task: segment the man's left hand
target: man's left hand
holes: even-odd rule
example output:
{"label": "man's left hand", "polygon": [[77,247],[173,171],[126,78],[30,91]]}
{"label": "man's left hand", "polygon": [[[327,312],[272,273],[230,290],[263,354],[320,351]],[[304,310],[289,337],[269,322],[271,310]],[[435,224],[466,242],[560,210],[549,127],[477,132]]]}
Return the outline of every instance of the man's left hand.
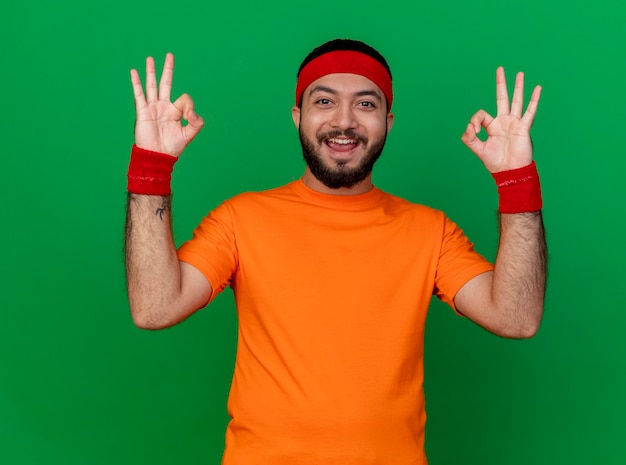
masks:
{"label": "man's left hand", "polygon": [[[504,69],[500,66],[496,72],[497,117],[493,117],[484,110],[480,110],[473,115],[462,137],[462,141],[481,159],[485,166],[491,173],[520,168],[531,163],[533,153],[530,129],[534,120],[541,92],[541,86],[535,86],[527,110],[523,113],[524,97],[524,76],[522,72],[517,73],[512,102],[510,104],[506,83]],[[485,141],[480,140],[476,135],[481,132],[482,128],[486,130],[488,137]]]}

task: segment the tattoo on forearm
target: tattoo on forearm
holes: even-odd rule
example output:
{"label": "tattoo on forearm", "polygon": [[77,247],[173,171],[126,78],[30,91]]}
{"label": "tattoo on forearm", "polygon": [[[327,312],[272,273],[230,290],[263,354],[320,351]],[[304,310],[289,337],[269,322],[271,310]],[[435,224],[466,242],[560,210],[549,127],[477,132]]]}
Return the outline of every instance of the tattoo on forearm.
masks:
{"label": "tattoo on forearm", "polygon": [[160,217],[161,221],[163,221],[163,217],[167,211],[169,207],[168,199],[164,199],[160,208],[156,208],[155,215],[157,215]]}

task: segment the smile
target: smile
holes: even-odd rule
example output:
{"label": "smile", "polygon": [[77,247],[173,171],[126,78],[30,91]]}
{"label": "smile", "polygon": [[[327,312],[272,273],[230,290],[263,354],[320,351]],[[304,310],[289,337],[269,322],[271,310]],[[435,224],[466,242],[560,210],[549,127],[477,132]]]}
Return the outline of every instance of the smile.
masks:
{"label": "smile", "polygon": [[328,143],[330,143],[342,145],[356,145],[360,142],[359,141],[355,139],[348,139],[332,138],[327,140]]}

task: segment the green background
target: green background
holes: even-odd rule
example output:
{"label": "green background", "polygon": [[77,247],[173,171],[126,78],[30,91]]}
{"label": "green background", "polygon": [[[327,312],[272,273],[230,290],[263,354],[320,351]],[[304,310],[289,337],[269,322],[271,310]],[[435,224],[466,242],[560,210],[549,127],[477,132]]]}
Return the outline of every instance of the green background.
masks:
{"label": "green background", "polygon": [[622,0],[586,2],[577,0],[379,2],[375,1],[262,4],[250,1],[125,2],[7,1],[0,10],[1,68],[1,220],[2,259],[0,341],[0,464],[217,464],[220,460],[227,417],[225,405],[234,361],[236,319],[230,290],[181,325],[162,332],[141,331],[132,325],[126,300],[122,248],[127,160],[133,137],[134,109],[128,71],[135,66],[143,77],[145,55],[155,56],[159,70],[167,50],[176,53],[175,94],[190,92],[207,124],[177,165],[174,178],[176,239],[179,244],[210,209],[237,192],[275,187],[300,176],[304,168],[290,114],[297,66],[309,50],[332,37],[349,37],[366,41],[386,55],[394,74],[396,121],[374,179],[379,188],[441,209],[462,226],[481,252],[493,259],[497,241],[495,188],[488,173],[459,139],[471,115],[481,107],[493,112],[495,67],[505,65],[510,85],[516,70],[527,72],[527,97],[535,83],[544,88],[533,132],[536,158],[542,177],[550,256],[549,287],[543,324],[535,339],[515,342],[494,337],[435,301],[428,317],[426,346],[427,450],[432,464],[626,464],[626,315],[623,297],[626,256],[623,245],[626,189],[625,107],[626,7]]}

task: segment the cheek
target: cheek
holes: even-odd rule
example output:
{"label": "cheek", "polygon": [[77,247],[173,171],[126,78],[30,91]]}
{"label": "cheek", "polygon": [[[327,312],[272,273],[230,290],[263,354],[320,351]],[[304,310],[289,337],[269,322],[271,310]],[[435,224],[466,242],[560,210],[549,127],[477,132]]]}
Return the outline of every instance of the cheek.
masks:
{"label": "cheek", "polygon": [[378,118],[373,118],[367,122],[366,127],[369,134],[377,139],[387,134],[387,123],[386,118],[381,119],[377,117]]}
{"label": "cheek", "polygon": [[312,112],[308,112],[302,116],[301,121],[301,125],[305,125],[305,127],[310,128],[317,128],[323,125],[325,120],[322,114]]}
{"label": "cheek", "polygon": [[306,135],[312,139],[316,139],[316,135],[324,130],[324,119],[311,114],[303,116],[300,121],[300,132]]}

